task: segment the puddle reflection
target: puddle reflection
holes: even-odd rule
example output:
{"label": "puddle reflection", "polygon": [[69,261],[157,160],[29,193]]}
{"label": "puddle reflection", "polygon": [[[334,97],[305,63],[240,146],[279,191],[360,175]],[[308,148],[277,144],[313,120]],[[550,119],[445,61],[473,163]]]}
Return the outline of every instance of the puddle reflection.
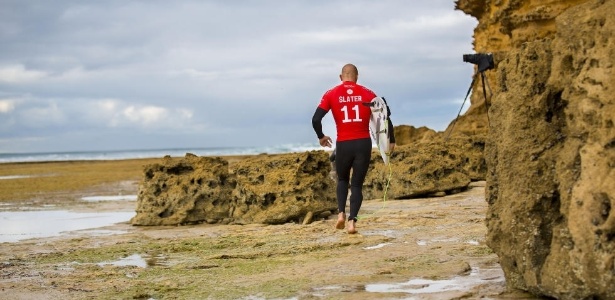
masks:
{"label": "puddle reflection", "polygon": [[111,265],[114,266],[134,266],[142,268],[146,268],[148,265],[146,261],[141,255],[137,254],[134,254],[127,257],[122,258],[116,261],[98,263],[99,266]]}
{"label": "puddle reflection", "polygon": [[365,247],[362,249],[369,250],[382,248],[387,245],[389,245],[392,243],[383,243],[373,246]]}
{"label": "puddle reflection", "polygon": [[170,261],[169,263],[168,258],[162,255],[156,255],[154,256],[146,254],[143,255],[139,254],[134,254],[129,256],[121,258],[115,261],[110,261],[98,263],[97,265],[102,267],[105,266],[113,266],[118,267],[129,266],[133,266],[143,268],[158,266],[170,266]]}
{"label": "puddle reflection", "polygon": [[117,223],[129,221],[135,214],[135,212],[86,213],[65,211],[5,211],[0,213],[0,243],[7,242],[15,242],[26,239],[58,236],[67,232],[80,230],[97,228],[112,225]]}
{"label": "puddle reflection", "polygon": [[492,282],[504,282],[503,270],[497,268],[487,269],[472,268],[471,273],[467,276],[460,276],[445,280],[413,279],[403,283],[387,284],[370,284],[365,286],[366,291],[378,293],[396,293],[423,294],[427,293],[432,294],[454,291],[466,291],[487,281]]}
{"label": "puddle reflection", "polygon": [[28,175],[9,175],[7,176],[0,176],[0,180],[20,179],[27,178],[35,177],[36,176]]}

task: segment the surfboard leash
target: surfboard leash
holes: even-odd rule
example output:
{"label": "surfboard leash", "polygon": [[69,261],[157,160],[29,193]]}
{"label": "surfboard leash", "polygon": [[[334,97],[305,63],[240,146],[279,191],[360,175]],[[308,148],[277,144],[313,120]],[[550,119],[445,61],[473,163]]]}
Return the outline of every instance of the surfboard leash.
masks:
{"label": "surfboard leash", "polygon": [[[378,210],[381,210],[385,208],[387,194],[390,183],[392,177],[391,154],[390,149],[388,149],[389,151],[389,152],[384,154],[386,154],[386,163],[388,167],[389,171],[388,177],[387,177],[383,195],[383,205],[381,209]],[[385,125],[384,126],[384,130],[382,130],[386,133],[387,139],[387,141],[390,141],[389,136],[388,130],[389,128],[389,116],[385,114],[384,121]]]}
{"label": "surfboard leash", "polygon": [[369,214],[364,216],[360,215],[357,216],[357,219],[363,219],[374,215],[384,209],[385,209],[388,191],[392,177],[392,168],[390,160],[390,156],[389,158],[388,169],[388,175],[386,179],[386,182],[383,193],[383,198],[382,207],[373,212]]}
{"label": "surfboard leash", "polygon": [[388,167],[389,171],[388,178],[387,176],[386,184],[384,189],[383,200],[383,205],[381,209],[380,210],[384,209],[385,207],[387,194],[390,184],[392,176],[392,169],[390,159],[390,157],[388,157],[389,159]]}

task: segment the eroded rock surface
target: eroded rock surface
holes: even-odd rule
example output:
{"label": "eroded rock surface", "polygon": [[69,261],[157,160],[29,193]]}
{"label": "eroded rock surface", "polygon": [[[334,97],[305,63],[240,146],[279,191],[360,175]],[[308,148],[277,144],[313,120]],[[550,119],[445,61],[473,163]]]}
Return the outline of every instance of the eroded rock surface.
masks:
{"label": "eroded rock surface", "polygon": [[613,63],[615,58],[615,17],[615,0],[563,1],[515,0],[507,1],[457,0],[458,7],[480,20],[475,32],[475,48],[477,52],[494,52],[497,68],[487,72],[494,95],[490,106],[475,100],[478,110],[483,106],[489,109],[489,132],[485,151],[488,168],[486,198],[489,204],[487,216],[488,244],[498,255],[509,286],[560,299],[615,299],[615,180],[615,116]]}
{"label": "eroded rock surface", "polygon": [[[484,137],[476,136],[477,137],[453,138],[446,141],[438,138],[430,142],[420,142],[396,147],[391,159],[390,167],[384,165],[379,153],[373,152],[369,171],[364,186],[364,198],[369,199],[378,199],[383,198],[386,187],[388,199],[406,199],[429,195],[437,195],[452,194],[465,189],[471,181],[484,178],[486,171],[486,164],[483,157],[484,145]],[[387,188],[387,181],[390,172],[390,183]]]}
{"label": "eroded rock surface", "polygon": [[[324,151],[276,155],[256,155],[238,161],[231,165],[221,157],[200,157],[188,154],[183,159],[163,158],[160,163],[146,166],[138,194],[137,214],[132,220],[133,225],[172,225],[190,223],[253,223],[276,224],[293,221],[306,223],[335,214],[337,210],[335,187],[336,183],[330,176],[331,166],[328,153]],[[388,199],[405,199],[431,195],[444,195],[464,191],[473,180],[481,180],[485,177],[486,165],[483,157],[484,137],[471,137],[455,138],[445,141],[436,137],[430,143],[425,141],[397,147],[391,159],[391,167],[385,167],[378,151],[373,151],[369,172],[364,185],[364,199],[382,199],[386,188]],[[390,175],[390,183],[386,185]]]}
{"label": "eroded rock surface", "polygon": [[417,128],[413,126],[409,125],[399,125],[394,127],[396,142],[398,146],[429,142],[440,138],[438,134],[435,130],[425,127],[421,127]]}
{"label": "eroded rock surface", "polygon": [[322,150],[302,153],[278,155],[262,155],[251,157],[236,163],[231,171],[228,161],[218,157],[200,157],[190,154],[179,160],[166,157],[160,163],[146,166],[144,170],[144,177],[139,190],[136,215],[130,222],[135,225],[170,225],[205,222],[212,223],[256,223],[277,224],[292,221],[302,221],[308,213],[310,217],[327,217],[336,207],[334,184],[328,176],[330,168],[327,154]]}

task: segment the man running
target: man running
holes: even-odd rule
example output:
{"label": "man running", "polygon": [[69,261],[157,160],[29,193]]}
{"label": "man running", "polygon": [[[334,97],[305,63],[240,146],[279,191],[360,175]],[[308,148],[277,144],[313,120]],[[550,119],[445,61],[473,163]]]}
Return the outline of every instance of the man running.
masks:
{"label": "man running", "polygon": [[[322,130],[322,118],[331,110],[336,124],[337,134],[335,156],[335,166],[338,178],[336,194],[338,205],[338,219],[336,225],[336,229],[344,229],[346,218],[345,210],[349,184],[351,194],[347,233],[352,234],[357,233],[356,226],[357,218],[363,199],[362,188],[368,169],[371,157],[372,145],[369,129],[369,122],[371,110],[368,104],[377,96],[369,89],[356,83],[358,79],[358,71],[355,65],[347,64],[342,68],[340,76],[342,83],[327,91],[323,96],[312,118],[312,125],[319,140],[320,145],[324,147],[331,147],[332,139],[324,134]],[[389,121],[390,140],[391,144],[390,148],[392,152],[394,145],[393,124]],[[352,169],[352,180],[350,180],[350,173]]]}

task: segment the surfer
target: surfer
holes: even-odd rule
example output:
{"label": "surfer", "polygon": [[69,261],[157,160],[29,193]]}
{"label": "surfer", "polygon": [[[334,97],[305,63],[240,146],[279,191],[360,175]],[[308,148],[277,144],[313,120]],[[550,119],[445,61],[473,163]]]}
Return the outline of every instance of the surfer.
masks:
{"label": "surfer", "polygon": [[[342,83],[325,92],[312,118],[312,125],[319,140],[320,145],[324,147],[332,147],[332,139],[323,133],[322,126],[322,119],[331,110],[336,126],[337,136],[335,154],[335,167],[337,175],[337,184],[336,193],[338,208],[338,219],[336,223],[336,229],[344,229],[346,220],[348,221],[347,233],[353,234],[357,232],[356,227],[357,218],[363,199],[362,188],[368,169],[371,157],[372,145],[369,128],[371,110],[369,105],[364,105],[376,97],[375,93],[362,85],[357,84],[358,76],[358,70],[354,64],[345,64],[339,76]],[[350,209],[347,219],[345,211],[349,185],[351,194],[350,199]],[[392,134],[390,140],[392,144],[390,150],[394,148],[394,135]],[[390,132],[393,133],[392,125],[389,121]],[[352,178],[349,177],[352,169]]]}
{"label": "surfer", "polygon": [[[395,144],[394,127],[390,118],[391,112],[390,108],[389,108],[385,98],[383,96],[382,99],[386,107],[387,114],[387,118],[389,137],[389,150],[387,154],[391,154],[395,148]],[[333,178],[331,179],[337,180],[336,168],[335,165],[336,149],[333,149],[332,153],[330,155],[329,159],[331,163],[332,173],[331,177]]]}

